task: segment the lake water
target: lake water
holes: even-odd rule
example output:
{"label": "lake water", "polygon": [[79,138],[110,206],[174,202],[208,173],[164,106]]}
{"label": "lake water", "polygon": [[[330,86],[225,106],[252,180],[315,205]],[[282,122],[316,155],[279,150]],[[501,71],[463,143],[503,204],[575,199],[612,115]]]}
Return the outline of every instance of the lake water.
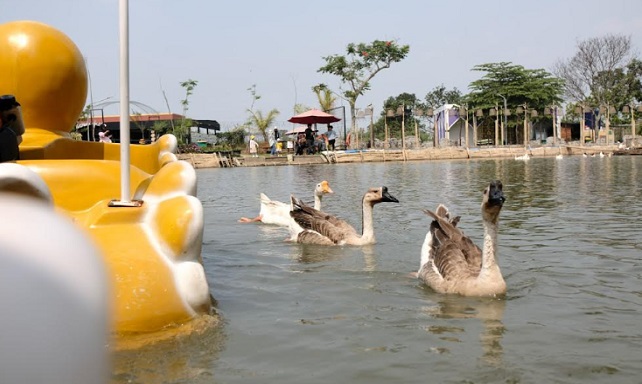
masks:
{"label": "lake water", "polygon": [[[642,156],[602,158],[534,158],[527,162],[510,160],[408,162],[216,169],[198,170],[199,196],[205,209],[204,264],[223,324],[209,333],[115,355],[113,382],[218,383],[544,383],[586,383],[590,382],[639,383],[642,364],[642,246],[639,219],[642,215]],[[499,263],[509,288],[505,299],[480,299],[436,294],[407,274],[418,269],[420,251],[430,220],[421,210],[445,203],[454,214],[463,216],[459,226],[480,245],[482,232],[480,212],[481,192],[491,179],[501,179],[507,199],[500,218]],[[375,206],[376,245],[361,247],[322,247],[285,243],[286,229],[258,224],[238,224],[238,217],[258,215],[260,191],[277,200],[286,201],[291,193],[311,202],[314,184],[327,179],[336,194],[324,198],[324,211],[335,213],[360,227],[360,199],[368,187],[385,185],[401,204],[386,203]]]}

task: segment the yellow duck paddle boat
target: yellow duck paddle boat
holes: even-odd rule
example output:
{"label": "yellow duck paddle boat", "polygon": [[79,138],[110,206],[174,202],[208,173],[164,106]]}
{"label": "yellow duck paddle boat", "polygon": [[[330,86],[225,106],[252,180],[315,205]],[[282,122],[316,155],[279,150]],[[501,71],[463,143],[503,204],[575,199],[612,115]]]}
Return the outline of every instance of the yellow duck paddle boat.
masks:
{"label": "yellow duck paddle boat", "polygon": [[[173,135],[164,135],[151,145],[132,145],[130,149],[130,196],[139,206],[114,206],[110,203],[118,198],[121,184],[120,144],[76,141],[70,135],[83,108],[87,95],[88,79],[84,59],[76,45],[63,33],[45,24],[31,21],[15,21],[0,25],[0,94],[12,94],[19,103],[25,128],[17,163],[42,179],[55,211],[72,221],[96,244],[102,255],[108,274],[108,281],[111,292],[110,319],[112,332],[119,339],[138,334],[174,334],[181,328],[193,329],[195,324],[214,324],[212,301],[201,257],[203,226],[202,205],[196,197],[196,174],[192,166],[176,158],[177,141]],[[25,237],[25,241],[39,241]],[[30,176],[23,181],[28,185]]]}

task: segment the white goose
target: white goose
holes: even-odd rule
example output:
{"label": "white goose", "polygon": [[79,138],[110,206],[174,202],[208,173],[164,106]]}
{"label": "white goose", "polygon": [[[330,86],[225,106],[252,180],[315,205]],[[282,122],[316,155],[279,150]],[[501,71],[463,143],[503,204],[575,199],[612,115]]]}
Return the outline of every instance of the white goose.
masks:
{"label": "white goose", "polygon": [[460,217],[451,219],[447,208],[440,204],[435,212],[425,211],[433,219],[421,250],[421,265],[416,276],[438,293],[458,294],[466,296],[490,296],[501,295],[506,292],[506,285],[496,259],[498,224],[498,218],[505,199],[502,189],[502,183],[498,180],[490,183],[484,191],[481,207],[484,230],[484,241],[482,250],[456,226],[459,221]]}
{"label": "white goose", "polygon": [[[263,193],[260,193],[261,206],[259,215],[254,218],[241,217],[238,221],[242,223],[257,222],[261,222],[265,224],[272,224],[282,226],[289,226],[291,219],[290,215],[291,205],[281,202],[273,200]],[[316,185],[314,191],[314,209],[321,210],[321,202],[324,195],[333,193],[328,182],[324,180]]]}
{"label": "white goose", "polygon": [[526,161],[530,159],[530,155],[527,153],[523,154],[525,155],[519,156],[515,156],[515,160],[519,160]]}
{"label": "white goose", "polygon": [[561,153],[557,155],[556,154],[556,159],[558,160],[562,160],[564,158],[562,154]]}
{"label": "white goose", "polygon": [[308,244],[333,245],[363,245],[375,243],[373,219],[373,205],[384,202],[399,202],[395,197],[389,194],[387,187],[383,186],[378,188],[371,188],[365,193],[362,202],[362,235],[358,234],[354,228],[344,220],[307,206],[294,196],[291,197],[292,203],[292,210],[290,214],[293,220],[290,226],[290,241]]}

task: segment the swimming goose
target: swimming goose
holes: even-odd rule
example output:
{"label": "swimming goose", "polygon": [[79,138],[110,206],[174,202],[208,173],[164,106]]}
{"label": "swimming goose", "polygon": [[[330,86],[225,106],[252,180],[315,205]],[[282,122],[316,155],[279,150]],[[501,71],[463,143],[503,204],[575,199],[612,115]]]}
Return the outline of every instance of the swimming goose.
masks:
{"label": "swimming goose", "polygon": [[344,220],[307,206],[294,196],[291,197],[292,203],[292,210],[290,214],[293,220],[290,226],[290,240],[299,243],[329,245],[358,245],[375,244],[373,221],[373,205],[384,202],[399,202],[396,198],[389,194],[387,186],[377,188],[371,188],[364,194],[362,202],[362,235],[358,234],[354,228]]}
{"label": "swimming goose", "polygon": [[467,296],[492,296],[504,294],[506,290],[506,285],[496,260],[497,235],[499,214],[505,200],[501,181],[497,180],[490,183],[484,191],[481,207],[484,230],[484,237],[483,250],[478,247],[461,230],[456,227],[460,217],[451,218],[448,210],[443,204],[438,206],[436,212],[423,211],[433,218],[421,251],[421,263],[417,276],[438,293],[452,293]]}
{"label": "swimming goose", "polygon": [[526,161],[530,159],[530,157],[528,153],[523,154],[525,155],[519,156],[515,156],[515,160],[521,160]]}
{"label": "swimming goose", "polygon": [[561,160],[563,159],[563,155],[561,153],[557,155],[556,154],[556,158],[557,160]]}
{"label": "swimming goose", "polygon": [[[254,218],[241,217],[238,221],[242,223],[256,222],[259,221],[265,224],[272,224],[282,226],[289,226],[291,219],[290,215],[291,205],[271,199],[263,193],[260,193],[261,206],[259,215]],[[332,194],[333,192],[328,182],[324,180],[315,186],[314,195],[314,208],[320,211],[322,198],[326,194]]]}

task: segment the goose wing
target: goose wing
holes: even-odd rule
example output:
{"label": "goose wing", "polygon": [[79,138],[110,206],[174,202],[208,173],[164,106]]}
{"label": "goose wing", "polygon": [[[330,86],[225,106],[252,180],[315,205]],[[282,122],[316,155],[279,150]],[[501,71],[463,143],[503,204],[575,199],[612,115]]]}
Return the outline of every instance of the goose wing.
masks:
{"label": "goose wing", "polygon": [[299,199],[292,195],[292,209],[289,214],[295,222],[301,226],[304,231],[300,233],[297,241],[304,242],[311,239],[312,235],[308,234],[302,235],[306,232],[313,232],[327,239],[334,244],[339,244],[347,237],[356,233],[353,227],[344,221],[334,216],[308,206]]}
{"label": "goose wing", "polygon": [[429,227],[432,238],[431,247],[429,251],[429,263],[432,271],[444,279],[458,279],[478,274],[481,267],[481,250],[460,229],[456,227],[459,221],[459,217],[450,219],[447,209],[441,204],[435,213],[427,210],[423,211],[434,219]]}
{"label": "goose wing", "polygon": [[266,195],[264,193],[260,193],[260,214],[262,218],[261,221],[266,224],[288,225],[289,220],[289,214],[290,206],[280,201],[272,200]]}

